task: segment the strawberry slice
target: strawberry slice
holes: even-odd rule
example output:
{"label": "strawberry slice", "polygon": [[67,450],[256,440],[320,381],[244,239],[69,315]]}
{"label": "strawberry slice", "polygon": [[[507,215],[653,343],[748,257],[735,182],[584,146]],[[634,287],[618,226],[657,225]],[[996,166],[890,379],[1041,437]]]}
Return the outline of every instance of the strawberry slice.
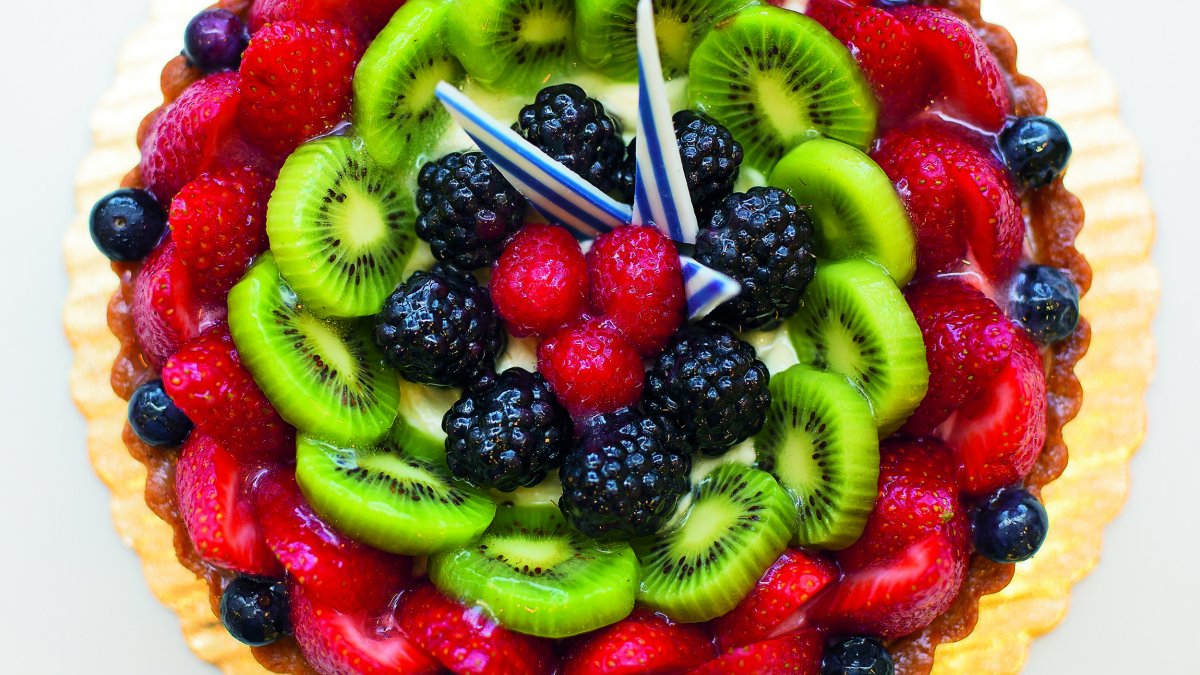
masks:
{"label": "strawberry slice", "polygon": [[823,638],[818,632],[808,631],[753,644],[732,650],[690,672],[690,675],[745,675],[751,673],[758,675],[818,675],[821,671],[821,664],[823,653]]}
{"label": "strawberry slice", "polygon": [[168,204],[181,188],[199,174],[209,169],[234,127],[241,97],[240,78],[236,71],[208,76],[190,85],[175,101],[164,108],[152,123],[141,144],[141,176],[146,188],[164,204]]}
{"label": "strawberry slice", "polygon": [[353,74],[363,50],[361,42],[350,29],[330,22],[305,23],[286,21],[266,25],[254,36],[244,53],[241,67],[243,92],[238,117],[249,138],[270,151],[287,154],[305,141],[330,130],[347,118],[350,108]]}
{"label": "strawberry slice", "polygon": [[921,54],[933,73],[939,106],[949,115],[989,131],[999,131],[1013,108],[1005,77],[994,56],[968,23],[949,10],[924,7],[912,7],[895,10],[894,15],[899,21],[908,27],[915,47]]}
{"label": "strawberry slice", "polygon": [[191,341],[169,359],[161,371],[164,388],[175,403],[201,430],[217,438],[237,457],[248,460],[260,459],[273,460],[284,459],[294,453],[294,431],[280,416],[243,366],[226,327],[218,326]]}
{"label": "strawberry slice", "polygon": [[256,512],[264,530],[266,543],[287,571],[292,582],[303,587],[310,598],[323,606],[349,611],[378,611],[411,581],[412,575],[412,559],[378,551],[353,540],[329,526],[314,512],[301,493],[291,469],[275,468],[263,472],[255,478],[251,492]]}
{"label": "strawberry slice", "polygon": [[845,571],[855,571],[885,558],[934,533],[946,533],[954,541],[964,540],[969,526],[965,510],[961,508],[954,459],[949,449],[936,439],[909,440],[893,439],[884,443],[880,452],[879,496],[861,537],[855,544],[837,554],[837,560]]}
{"label": "strawberry slice", "polygon": [[957,182],[947,161],[938,153],[943,144],[925,134],[914,134],[901,129],[891,129],[882,136],[872,156],[894,183],[897,191],[904,199],[917,241],[917,279],[955,270],[962,266],[967,256],[967,243],[964,231],[965,216]]}
{"label": "strawberry slice", "polygon": [[215,439],[198,431],[193,431],[181,452],[176,469],[175,483],[180,513],[193,543],[202,558],[212,564],[244,573],[270,577],[282,577],[283,571],[268,547],[250,501],[244,489],[245,473],[232,454]]}
{"label": "strawberry slice", "polygon": [[747,596],[730,612],[712,622],[711,626],[720,648],[726,650],[768,639],[785,620],[799,612],[805,605],[838,576],[838,570],[831,562],[802,551],[788,550],[773,564]]}
{"label": "strawberry slice", "polygon": [[442,671],[438,663],[404,635],[397,625],[394,613],[389,611],[380,616],[361,612],[340,611],[318,603],[309,597],[304,586],[293,583],[288,587],[294,636],[310,667],[323,675],[393,675],[397,673],[408,675],[433,675]]}
{"label": "strawberry slice", "polygon": [[1031,470],[1045,442],[1047,401],[1044,364],[1036,346],[1024,333],[1018,333],[1012,344],[1011,357],[1006,366],[990,385],[965,403],[944,429],[944,438],[954,450],[958,460],[960,480],[965,491],[973,495],[983,495],[1024,478]]}
{"label": "strawberry slice", "polygon": [[421,584],[405,593],[398,614],[398,627],[414,642],[444,666],[457,674],[500,675],[536,675],[553,673],[556,665],[550,641],[507,630],[485,615],[481,607],[467,608],[445,596],[430,584]]}
{"label": "strawberry slice", "polygon": [[347,12],[345,0],[255,0],[249,15],[249,28],[256,34],[266,23],[286,21],[301,21],[305,22],[326,21],[341,23],[355,29],[365,41],[370,42],[405,2],[405,0],[356,0],[353,12]]}
{"label": "strawberry slice", "polygon": [[907,26],[883,9],[854,3],[844,0],[810,0],[806,13],[819,22],[848,48],[859,64],[880,103],[884,120],[899,120],[915,112],[929,102],[933,82],[923,54],[918,50]]}
{"label": "strawberry slice", "polygon": [[224,306],[203,307],[194,297],[192,286],[180,260],[174,243],[169,237],[155,249],[142,265],[135,280],[132,307],[135,334],[148,363],[157,370],[187,341],[197,336],[205,323],[223,319]]}
{"label": "strawberry slice", "polygon": [[687,671],[703,664],[716,654],[709,637],[699,626],[688,624],[677,624],[658,614],[642,609],[636,609],[632,615],[618,623],[594,632],[581,641],[564,663],[563,675],[662,675]]}
{"label": "strawberry slice", "polygon": [[925,398],[903,428],[911,436],[925,435],[931,432],[973,395],[982,389],[1005,368],[1018,330],[997,305],[980,291],[958,278],[936,278],[916,283],[908,288],[905,295],[923,334],[930,373],[929,389]]}
{"label": "strawberry slice", "polygon": [[1020,260],[1026,232],[1026,226],[1018,194],[1008,171],[995,157],[968,144],[963,143],[948,147],[943,156],[950,164],[950,172],[956,181],[965,216],[965,232],[974,260],[986,277],[994,283],[1002,285],[1012,277]]}
{"label": "strawberry slice", "polygon": [[840,632],[873,635],[888,639],[907,635],[926,626],[950,607],[965,578],[969,556],[966,538],[956,539],[946,533],[935,533],[870,566],[850,573],[817,600],[809,614],[821,626]]}

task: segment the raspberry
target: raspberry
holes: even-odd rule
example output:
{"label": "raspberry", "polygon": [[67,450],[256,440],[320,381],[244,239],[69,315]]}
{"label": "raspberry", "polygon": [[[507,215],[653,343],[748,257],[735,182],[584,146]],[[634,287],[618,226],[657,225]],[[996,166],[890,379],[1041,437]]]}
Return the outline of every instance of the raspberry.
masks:
{"label": "raspberry", "polygon": [[538,352],[538,368],[560,401],[576,418],[601,413],[612,412],[634,404],[640,399],[644,382],[644,370],[642,362],[635,349],[616,332],[597,321],[589,321],[560,333],[542,344]]}
{"label": "raspberry", "polygon": [[588,273],[585,258],[573,236],[564,228],[543,224],[531,224],[523,229],[506,248],[494,270],[489,285],[493,302],[509,331],[517,337],[548,336],[577,321],[588,308]]}
{"label": "raspberry", "polygon": [[601,236],[588,255],[592,298],[596,307],[640,354],[651,355],[660,352],[670,338],[686,319],[686,297],[678,253],[673,242],[652,227],[623,227]]}
{"label": "raspberry", "polygon": [[522,109],[514,128],[530,142],[603,191],[609,192],[618,186],[620,172],[625,156],[625,148],[618,123],[608,115],[600,102],[587,96],[583,89],[573,84],[564,84],[546,88],[539,92],[534,103]]}

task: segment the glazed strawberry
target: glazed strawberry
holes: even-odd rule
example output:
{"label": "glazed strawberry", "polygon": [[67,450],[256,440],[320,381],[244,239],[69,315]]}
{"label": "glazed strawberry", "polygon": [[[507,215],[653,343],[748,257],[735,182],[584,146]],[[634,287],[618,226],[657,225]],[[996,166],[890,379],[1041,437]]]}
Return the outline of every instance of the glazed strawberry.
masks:
{"label": "glazed strawberry", "polygon": [[330,130],[345,119],[349,112],[353,74],[362,50],[361,42],[350,29],[328,22],[303,23],[287,21],[266,25],[254,35],[243,56],[242,68],[242,98],[239,111],[241,125],[251,139],[269,150],[286,154],[305,141]]}
{"label": "glazed strawberry", "polygon": [[823,637],[818,632],[808,631],[740,647],[726,653],[689,673],[689,675],[745,675],[751,673],[758,675],[820,675],[823,650]]}
{"label": "glazed strawberry", "polygon": [[1023,332],[1019,332],[1013,341],[1010,359],[998,376],[986,387],[965,403],[944,430],[944,438],[954,450],[958,460],[960,481],[965,491],[973,495],[981,495],[1020,480],[1030,472],[1044,444],[1046,432],[1046,386],[1043,362],[1036,346]]}
{"label": "glazed strawberry", "polygon": [[214,438],[197,431],[192,433],[182,450],[176,467],[175,484],[180,512],[192,542],[203,559],[213,564],[247,574],[275,577],[282,576],[283,572],[267,545],[264,536],[244,487],[246,473],[232,454]]}
{"label": "glazed strawberry", "polygon": [[551,641],[509,631],[485,615],[482,607],[467,608],[442,594],[430,584],[423,583],[405,593],[398,614],[398,625],[405,635],[449,670],[457,674],[500,675],[529,675],[550,674],[555,668]]}
{"label": "glazed strawberry", "polygon": [[965,143],[949,146],[943,157],[948,161],[951,174],[956,180],[965,217],[964,232],[975,261],[987,278],[997,285],[1005,285],[1015,272],[1021,256],[1026,228],[1019,197],[1007,169],[992,155]]}
{"label": "glazed strawberry", "polygon": [[241,277],[255,257],[266,249],[268,244],[265,227],[266,207],[274,182],[248,169],[203,174],[184,187],[173,200],[170,215],[173,236],[182,264],[187,271],[193,286],[201,297],[224,303],[224,298]]}
{"label": "glazed strawberry", "polygon": [[493,270],[489,285],[493,303],[509,331],[516,337],[549,336],[563,328],[578,321],[588,308],[588,270],[584,255],[574,237],[565,228],[544,224],[532,224],[523,228],[507,246]]}
{"label": "glazed strawberry", "polygon": [[196,301],[190,281],[179,258],[175,244],[168,238],[155,249],[143,264],[135,281],[132,311],[135,333],[144,355],[151,366],[157,369],[187,341],[199,334],[202,326],[209,322],[223,320],[224,306],[207,307]]}
{"label": "glazed strawberry", "polygon": [[967,22],[948,10],[937,8],[911,7],[895,10],[895,17],[908,27],[915,46],[933,72],[938,106],[950,115],[989,131],[999,131],[1012,110],[1007,81],[994,56]]}
{"label": "glazed strawberry", "polygon": [[899,129],[891,129],[881,137],[872,157],[895,184],[898,193],[903,197],[917,241],[917,278],[953,271],[962,266],[967,256],[967,243],[963,228],[964,215],[957,182],[951,172],[949,162],[938,153],[942,144],[927,135]]}
{"label": "glazed strawberry", "polygon": [[720,648],[726,650],[768,639],[784,621],[794,616],[826,586],[837,578],[838,570],[831,562],[802,551],[790,550],[784,553],[763,576],[756,586],[737,607],[727,614],[714,620],[711,626]]}
{"label": "glazed strawberry", "polygon": [[308,664],[320,675],[392,675],[398,673],[409,675],[433,675],[442,671],[439,664],[400,631],[392,611],[377,615],[360,612],[340,611],[318,603],[309,597],[304,587],[293,583],[289,588],[292,626],[295,638]]}
{"label": "glazed strawberry", "polygon": [[882,9],[844,0],[810,0],[806,13],[818,21],[850,49],[875,93],[885,119],[896,120],[915,112],[928,102],[930,87],[930,70],[916,46],[907,26]]}
{"label": "glazed strawberry", "polygon": [[249,23],[251,31],[257,33],[266,23],[294,20],[309,22],[326,21],[341,23],[357,30],[361,38],[370,41],[391,18],[394,13],[404,4],[405,0],[361,0],[355,3],[355,12],[347,12],[345,0],[255,0],[250,12]]}
{"label": "glazed strawberry", "polygon": [[927,625],[950,607],[966,576],[969,552],[965,535],[958,539],[943,533],[935,533],[867,567],[850,573],[817,600],[809,614],[818,624],[837,632],[872,635],[887,639],[904,636]]}
{"label": "glazed strawberry", "polygon": [[954,459],[949,449],[936,439],[920,440],[894,439],[886,442],[880,449],[881,457],[878,498],[861,537],[855,544],[836,555],[844,571],[858,570],[887,557],[934,533],[945,532],[955,541],[965,538],[969,526],[965,511],[961,508]]}
{"label": "glazed strawberry", "polygon": [[164,204],[168,203],[181,188],[199,174],[209,169],[231,133],[237,118],[237,110],[241,99],[240,78],[234,71],[210,76],[193,83],[172,103],[159,112],[142,141],[141,175],[147,189]]}
{"label": "glazed strawberry", "polygon": [[542,344],[538,351],[538,369],[545,378],[561,403],[576,417],[584,417],[599,413],[612,412],[634,404],[640,399],[645,379],[643,363],[635,349],[609,325],[602,320],[590,320],[561,332]]}
{"label": "glazed strawberry", "polygon": [[599,312],[612,323],[631,345],[645,356],[657,355],[686,319],[686,297],[678,253],[673,241],[652,227],[622,227],[599,237],[587,257],[590,274],[592,300]]}
{"label": "glazed strawberry", "polygon": [[292,582],[304,587],[306,594],[321,605],[348,611],[380,611],[396,593],[405,588],[411,579],[412,559],[381,552],[358,542],[332,528],[316,514],[301,493],[291,469],[277,467],[262,472],[254,478],[251,493],[256,512],[265,534],[266,543],[286,570]]}
{"label": "glazed strawberry", "polygon": [[564,663],[563,675],[662,675],[684,672],[699,666],[715,656],[713,644],[703,629],[696,625],[675,623],[658,614],[642,609],[636,609],[632,615],[618,623],[590,634],[575,647]]}
{"label": "glazed strawberry", "polygon": [[244,459],[273,459],[287,456],[294,452],[294,432],[282,419],[241,363],[227,328],[222,326],[211,330],[190,342],[168,360],[162,371],[163,386],[177,406],[202,430],[218,438],[237,456]]}
{"label": "glazed strawberry", "polygon": [[903,429],[911,435],[918,436],[929,434],[971,396],[986,386],[1007,365],[1017,330],[996,304],[977,289],[958,278],[937,278],[913,284],[906,292],[906,298],[922,331],[930,373],[929,389],[925,398]]}

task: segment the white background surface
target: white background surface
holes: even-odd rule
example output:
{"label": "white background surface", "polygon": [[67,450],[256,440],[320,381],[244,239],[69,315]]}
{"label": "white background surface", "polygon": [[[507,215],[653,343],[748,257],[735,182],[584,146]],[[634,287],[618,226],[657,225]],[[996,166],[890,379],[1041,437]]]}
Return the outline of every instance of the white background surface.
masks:
{"label": "white background surface", "polygon": [[[0,265],[0,302],[6,326],[0,333],[0,420],[0,672],[27,675],[78,673],[212,673],[185,648],[176,619],[150,596],[134,554],[117,541],[107,510],[107,492],[89,468],[84,448],[84,425],[67,397],[69,351],[59,323],[66,287],[60,241],[73,209],[73,175],[88,146],[88,113],[112,77],[117,47],[146,19],[145,0],[59,0],[55,2],[5,3],[5,27],[0,44],[0,216],[5,254]],[[1123,97],[1125,120],[1142,142],[1148,161],[1146,183],[1161,220],[1156,256],[1164,276],[1165,293],[1157,326],[1161,366],[1150,396],[1151,426],[1148,442],[1134,462],[1130,504],[1109,531],[1100,568],[1077,588],[1065,625],[1034,646],[1028,674],[1200,672],[1195,653],[1200,599],[1200,532],[1195,516],[1200,457],[1194,433],[1200,381],[1197,262],[1200,257],[1200,214],[1198,208],[1197,76],[1200,9],[1184,0],[1072,0],[1090,25],[1098,58],[1115,76]]]}

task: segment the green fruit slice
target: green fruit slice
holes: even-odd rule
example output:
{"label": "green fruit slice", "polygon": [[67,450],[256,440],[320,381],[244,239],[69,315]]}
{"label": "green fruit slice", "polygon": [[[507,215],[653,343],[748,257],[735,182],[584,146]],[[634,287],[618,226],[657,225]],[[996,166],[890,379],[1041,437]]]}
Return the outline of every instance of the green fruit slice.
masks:
{"label": "green fruit slice", "polygon": [[298,437],[296,477],[303,492],[316,512],[349,536],[382,550],[405,555],[426,555],[462,546],[478,537],[494,518],[496,506],[485,493],[452,481],[444,470],[426,461],[409,456],[388,445],[355,448],[331,443],[302,434]]}
{"label": "green fruit slice", "polygon": [[457,388],[427,386],[400,379],[400,410],[389,436],[390,440],[398,447],[403,448],[407,454],[438,464],[445,464],[445,446],[446,434],[442,427],[442,421],[446,413],[458,399],[461,392]]}
{"label": "green fruit slice", "polygon": [[829,370],[843,375],[865,394],[871,405],[881,439],[899,429],[920,403],[927,391],[929,376],[923,337],[910,308],[892,280],[882,269],[865,260],[850,259],[818,264],[816,276],[806,291],[802,309],[787,322],[787,330],[801,362],[822,370]]}
{"label": "green fruit slice", "polygon": [[786,155],[770,175],[769,184],[788,190],[801,206],[809,207],[815,226],[818,256],[837,259],[859,257],[874,261],[887,270],[899,287],[905,286],[914,275],[916,263],[916,243],[914,233],[905,209],[889,178],[877,164],[861,151],[836,141],[822,139],[803,144]]}
{"label": "green fruit slice", "polygon": [[570,0],[472,0],[455,4],[448,23],[450,49],[462,63],[473,80],[487,87],[511,93],[537,91],[549,81],[571,74],[575,60],[573,31],[575,16],[574,2]]}
{"label": "green fruit slice", "polygon": [[861,535],[876,498],[879,467],[879,444],[870,407],[864,396],[840,375],[811,369],[805,366],[795,366],[782,373],[774,375],[771,382],[772,403],[764,428],[755,438],[757,467],[771,474],[792,496],[797,508],[794,544],[801,546],[829,549],[842,549],[854,543]]}
{"label": "green fruit slice", "polygon": [[374,443],[385,435],[395,419],[400,399],[398,377],[385,367],[383,356],[372,339],[370,325],[364,321],[332,321],[313,316],[281,278],[272,254],[266,253],[229,295],[228,324],[243,363],[284,419],[302,431],[342,443]]}

